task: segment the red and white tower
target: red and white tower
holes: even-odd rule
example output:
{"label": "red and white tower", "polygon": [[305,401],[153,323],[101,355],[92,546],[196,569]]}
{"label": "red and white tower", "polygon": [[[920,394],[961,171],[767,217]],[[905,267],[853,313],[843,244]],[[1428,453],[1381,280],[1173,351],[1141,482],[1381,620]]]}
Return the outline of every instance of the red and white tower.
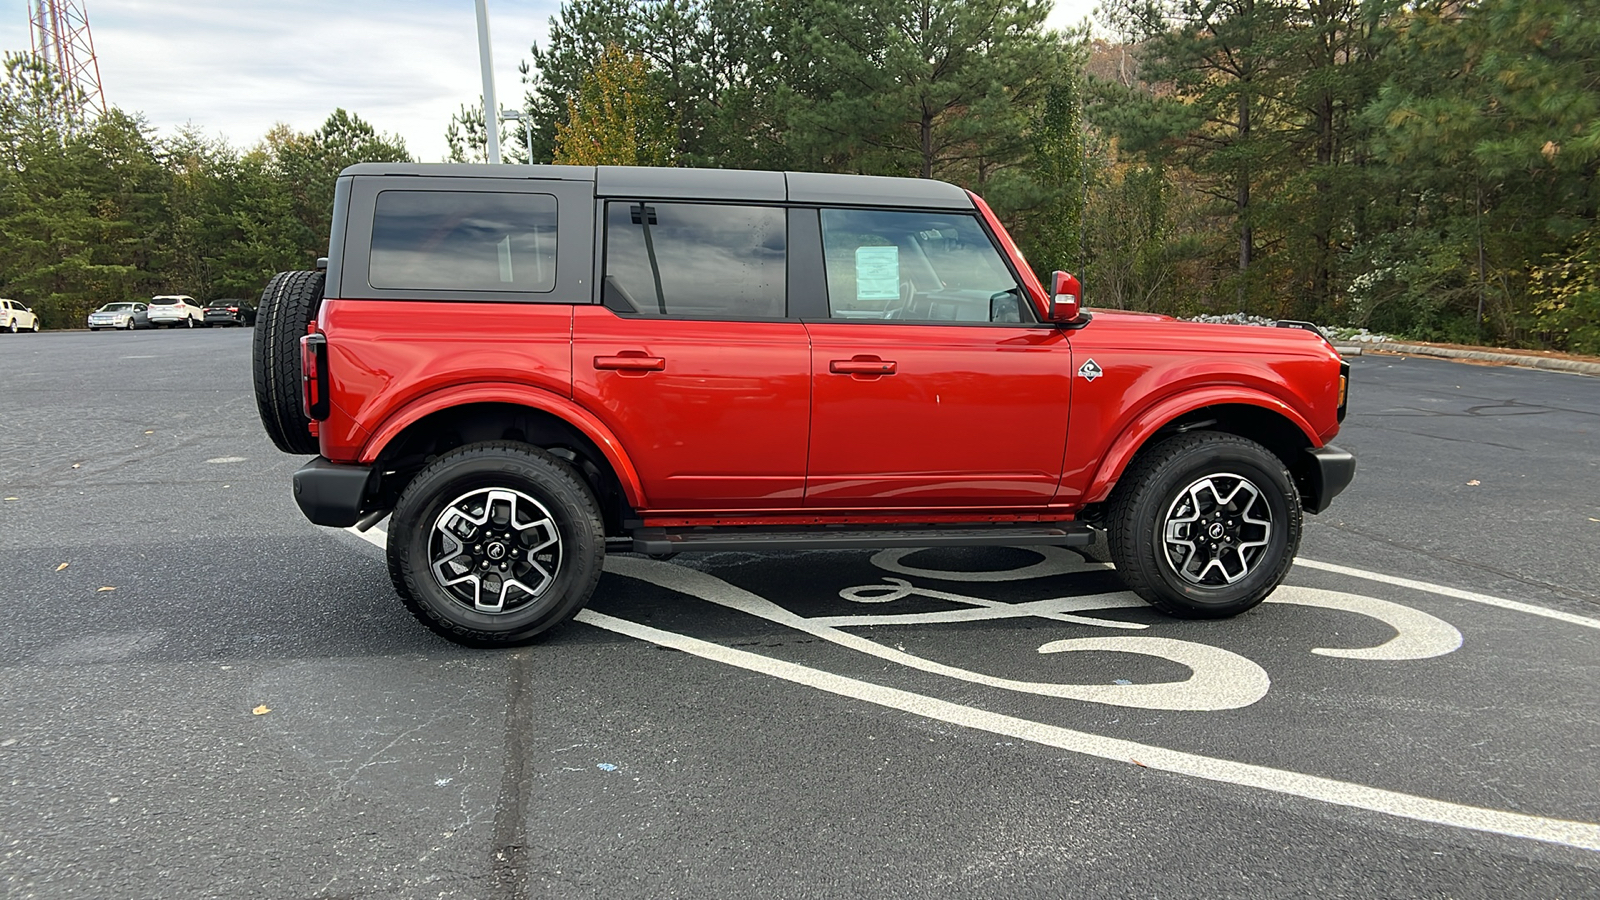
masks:
{"label": "red and white tower", "polygon": [[88,19],[82,0],[29,0],[32,50],[37,57],[48,66],[65,91],[65,104],[56,114],[68,122],[83,122],[107,110]]}

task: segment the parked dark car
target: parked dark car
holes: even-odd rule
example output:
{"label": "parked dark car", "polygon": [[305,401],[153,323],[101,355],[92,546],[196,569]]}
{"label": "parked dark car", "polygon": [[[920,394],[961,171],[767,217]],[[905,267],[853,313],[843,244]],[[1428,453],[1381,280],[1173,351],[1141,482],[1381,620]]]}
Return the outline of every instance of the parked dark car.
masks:
{"label": "parked dark car", "polygon": [[235,325],[247,327],[255,325],[256,307],[245,299],[219,299],[207,303],[204,308],[204,324],[208,326],[217,325]]}

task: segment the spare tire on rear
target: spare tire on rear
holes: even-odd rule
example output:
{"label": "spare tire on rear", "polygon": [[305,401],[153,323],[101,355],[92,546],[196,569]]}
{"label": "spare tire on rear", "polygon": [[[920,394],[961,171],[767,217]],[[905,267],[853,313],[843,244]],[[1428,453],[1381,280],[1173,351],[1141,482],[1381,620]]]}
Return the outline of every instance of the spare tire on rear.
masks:
{"label": "spare tire on rear", "polygon": [[265,288],[259,301],[252,356],[255,394],[260,418],[271,440],[282,451],[294,454],[316,454],[319,450],[318,441],[309,432],[310,420],[302,409],[302,374],[299,342],[323,300],[325,274],[320,271],[291,271],[276,274]]}

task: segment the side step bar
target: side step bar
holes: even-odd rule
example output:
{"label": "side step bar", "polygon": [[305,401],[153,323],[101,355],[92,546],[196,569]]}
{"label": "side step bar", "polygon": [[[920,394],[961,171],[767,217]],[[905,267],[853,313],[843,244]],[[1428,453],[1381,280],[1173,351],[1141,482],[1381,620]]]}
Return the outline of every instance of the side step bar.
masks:
{"label": "side step bar", "polygon": [[821,549],[878,549],[950,546],[1004,546],[1037,545],[1072,547],[1088,546],[1094,542],[1094,531],[1080,523],[1045,524],[906,528],[902,526],[881,528],[814,527],[808,528],[707,527],[683,529],[641,528],[634,531],[633,552],[655,555],[691,551],[767,551]]}

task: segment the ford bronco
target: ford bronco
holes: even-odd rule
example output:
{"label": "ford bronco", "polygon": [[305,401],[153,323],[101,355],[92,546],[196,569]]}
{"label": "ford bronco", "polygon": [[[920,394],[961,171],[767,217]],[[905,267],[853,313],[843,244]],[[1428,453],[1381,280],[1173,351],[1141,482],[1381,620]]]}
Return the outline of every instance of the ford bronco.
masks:
{"label": "ford bronco", "polygon": [[261,295],[253,358],[257,402],[266,431],[282,451],[317,456],[294,475],[294,497],[312,523],[366,529],[388,515],[387,561],[395,590],[419,621],[456,642],[490,647],[524,643],[576,614],[595,591],[606,550],[667,554],[683,551],[1087,544],[1102,530],[1120,579],[1147,602],[1177,617],[1228,617],[1257,605],[1283,580],[1299,546],[1303,512],[1320,513],[1354,476],[1353,456],[1329,444],[1345,415],[1349,366],[1313,326],[1285,321],[1281,329],[1188,323],[1161,316],[1085,309],[1077,279],[1057,271],[1046,290],[981,197],[941,181],[807,173],[611,167],[359,164],[338,177],[329,254],[316,271],[280,272]]}

